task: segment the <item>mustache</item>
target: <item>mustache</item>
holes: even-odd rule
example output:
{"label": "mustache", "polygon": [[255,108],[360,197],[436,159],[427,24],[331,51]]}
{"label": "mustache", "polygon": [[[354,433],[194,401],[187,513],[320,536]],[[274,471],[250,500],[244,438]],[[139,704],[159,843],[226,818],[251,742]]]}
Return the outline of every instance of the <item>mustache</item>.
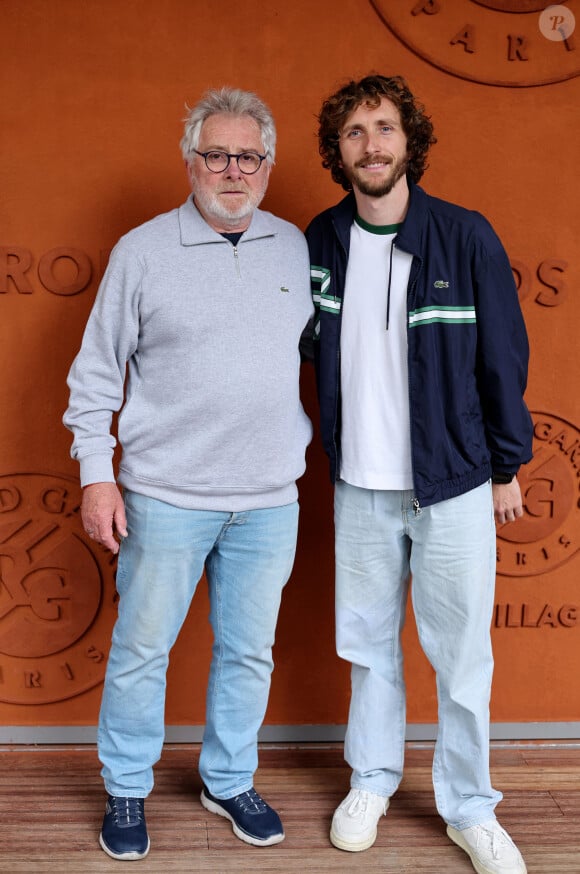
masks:
{"label": "mustache", "polygon": [[393,163],[393,158],[382,155],[374,155],[367,157],[361,159],[355,163],[355,168],[365,167],[371,164],[380,163],[390,164]]}

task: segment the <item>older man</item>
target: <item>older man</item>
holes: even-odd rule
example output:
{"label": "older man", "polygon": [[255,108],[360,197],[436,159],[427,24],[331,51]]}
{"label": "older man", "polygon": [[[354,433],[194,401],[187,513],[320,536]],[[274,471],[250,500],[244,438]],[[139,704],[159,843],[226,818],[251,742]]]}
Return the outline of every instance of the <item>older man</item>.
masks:
{"label": "older man", "polygon": [[[169,655],[205,567],[214,642],[207,697],[206,725],[199,765],[203,786],[201,801],[208,810],[229,819],[238,838],[257,846],[273,845],[285,837],[280,819],[252,787],[257,763],[257,734],[266,710],[272,667],[272,650],[281,594],[293,566],[298,516],[296,479],[302,475],[312,427],[299,401],[299,338],[312,313],[306,240],[296,227],[258,208],[265,193],[275,154],[275,125],[269,109],[252,93],[227,88],[208,92],[187,116],[181,147],[193,193],[183,205],[127,233],[115,247],[69,377],[70,403],[63,421],[74,434],[72,454],[80,463],[83,491],[82,518],[87,534],[116,553],[120,546],[117,582],[120,602],[107,669],[98,730],[98,747],[108,799],[99,843],[115,859],[140,859],[150,851],[143,804],[153,785],[153,766],[160,756],[164,734],[164,699]],[[118,436],[122,449],[117,486],[113,470],[112,415],[119,410]]]}

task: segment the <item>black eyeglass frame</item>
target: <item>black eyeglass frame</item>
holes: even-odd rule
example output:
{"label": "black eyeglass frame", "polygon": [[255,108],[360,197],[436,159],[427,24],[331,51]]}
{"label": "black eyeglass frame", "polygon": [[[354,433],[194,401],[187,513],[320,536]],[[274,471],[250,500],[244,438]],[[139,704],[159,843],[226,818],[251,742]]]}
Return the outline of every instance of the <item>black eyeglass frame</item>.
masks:
{"label": "black eyeglass frame", "polygon": [[[201,152],[196,149],[192,149],[193,152],[203,158],[207,169],[214,174],[218,174],[226,171],[230,167],[231,159],[235,158],[239,171],[245,175],[253,175],[259,171],[263,162],[267,157],[267,155],[260,155],[259,153],[249,150],[236,154],[231,154],[219,149],[212,149],[205,152]],[[208,155],[217,153],[224,156],[228,159],[225,167],[220,170],[212,170],[209,166],[207,160]],[[239,159],[243,156],[249,154],[259,159],[259,164],[257,168],[249,172],[240,166]]]}

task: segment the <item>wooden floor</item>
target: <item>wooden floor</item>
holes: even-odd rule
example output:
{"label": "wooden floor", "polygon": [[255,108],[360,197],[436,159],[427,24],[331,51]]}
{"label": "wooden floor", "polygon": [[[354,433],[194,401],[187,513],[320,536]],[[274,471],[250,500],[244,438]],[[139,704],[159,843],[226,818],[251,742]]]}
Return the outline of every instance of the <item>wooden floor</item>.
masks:
{"label": "wooden floor", "polygon": [[[261,747],[256,787],[282,815],[286,831],[286,841],[272,848],[254,849],[235,838],[227,821],[204,811],[198,800],[200,784],[196,769],[199,746],[167,746],[156,770],[156,787],[145,805],[152,846],[149,856],[140,862],[122,863],[108,858],[96,843],[105,802],[94,747],[0,747],[0,871],[12,874],[119,872],[128,869],[135,872],[211,872],[215,874],[234,872],[275,872],[279,874],[331,872],[462,874],[474,874],[468,858],[446,838],[444,826],[435,811],[431,786],[432,745],[408,744],[404,781],[379,829],[376,845],[364,853],[351,854],[334,849],[327,838],[332,810],[348,791],[349,771],[343,763],[341,745],[271,746]],[[580,745],[516,744],[492,747],[493,783],[505,793],[497,815],[521,848],[530,874],[580,874]]]}

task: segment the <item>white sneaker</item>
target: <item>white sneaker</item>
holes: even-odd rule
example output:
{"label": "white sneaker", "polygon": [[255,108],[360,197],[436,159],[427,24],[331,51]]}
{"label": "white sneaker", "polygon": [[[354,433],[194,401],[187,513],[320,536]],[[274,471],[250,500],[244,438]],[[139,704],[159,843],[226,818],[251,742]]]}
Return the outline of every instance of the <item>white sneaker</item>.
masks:
{"label": "white sneaker", "polygon": [[330,840],[335,847],[346,851],[357,852],[365,850],[374,844],[377,834],[377,824],[381,815],[385,815],[389,805],[389,799],[374,793],[358,789],[351,789],[347,797],[343,800],[334,813],[330,834]]}
{"label": "white sneaker", "polygon": [[469,855],[475,871],[479,874],[527,874],[526,865],[517,847],[508,834],[495,819],[482,824],[461,830],[457,830],[447,825],[447,833],[450,838]]}

